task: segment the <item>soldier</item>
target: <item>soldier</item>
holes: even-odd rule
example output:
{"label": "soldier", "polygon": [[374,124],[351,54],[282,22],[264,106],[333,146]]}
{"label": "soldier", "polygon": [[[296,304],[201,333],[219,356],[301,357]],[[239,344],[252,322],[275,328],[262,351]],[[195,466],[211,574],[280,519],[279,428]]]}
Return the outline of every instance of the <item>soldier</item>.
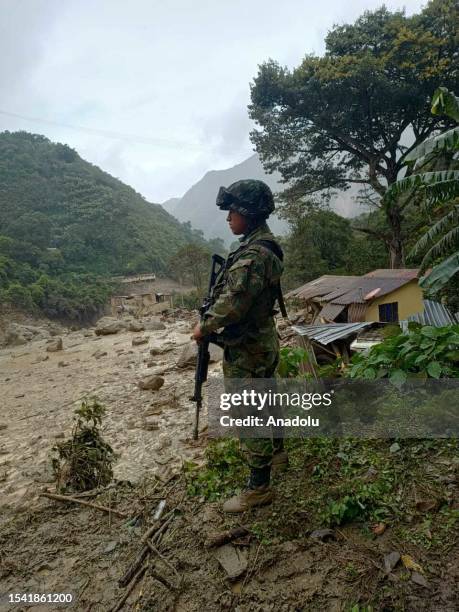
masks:
{"label": "soldier", "polygon": [[[204,322],[196,325],[192,336],[198,343],[204,336],[223,328],[222,334],[224,345],[223,370],[225,379],[273,378],[279,357],[279,340],[273,316],[275,301],[280,298],[280,278],[283,270],[282,251],[266,223],[267,219],[274,209],[273,195],[269,187],[260,180],[242,180],[231,184],[228,188],[220,187],[216,203],[221,210],[228,211],[227,221],[234,235],[240,235],[240,246],[230,254],[222,271],[217,279],[213,293],[213,305],[206,314]],[[250,468],[250,477],[247,487],[238,495],[225,502],[222,509],[226,512],[238,513],[252,507],[271,503],[273,495],[270,485],[271,466],[279,470],[287,468],[288,458],[283,448],[283,439],[241,439],[241,445]]]}

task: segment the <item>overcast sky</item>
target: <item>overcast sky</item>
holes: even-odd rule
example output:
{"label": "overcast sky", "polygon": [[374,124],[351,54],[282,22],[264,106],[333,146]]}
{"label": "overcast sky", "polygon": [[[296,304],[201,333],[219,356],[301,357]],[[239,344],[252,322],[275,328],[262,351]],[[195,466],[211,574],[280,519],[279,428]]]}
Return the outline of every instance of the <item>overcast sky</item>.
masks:
{"label": "overcast sky", "polygon": [[[297,65],[306,53],[322,54],[324,36],[334,23],[353,22],[364,10],[378,8],[384,2],[372,0],[150,0],[0,0],[0,111],[30,118],[34,121],[0,113],[0,130],[25,130],[43,134],[52,140],[66,143],[77,150],[81,156],[129,184],[151,201],[160,202],[174,196],[180,196],[208,170],[229,167],[244,160],[253,152],[248,136],[251,126],[247,113],[250,83],[256,74],[258,65],[270,57],[289,67]],[[406,7],[407,13],[418,12],[424,3],[416,0],[386,0],[385,5],[392,9]],[[71,127],[89,128],[86,132]]]}

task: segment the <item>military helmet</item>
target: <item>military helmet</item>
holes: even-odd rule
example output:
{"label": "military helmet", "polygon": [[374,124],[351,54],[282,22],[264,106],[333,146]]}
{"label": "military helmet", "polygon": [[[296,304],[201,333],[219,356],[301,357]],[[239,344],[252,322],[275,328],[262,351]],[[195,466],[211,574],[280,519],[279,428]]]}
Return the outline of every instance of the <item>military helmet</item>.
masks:
{"label": "military helmet", "polygon": [[273,195],[268,185],[259,180],[240,180],[233,183],[228,187],[220,187],[217,197],[216,204],[222,210],[233,210],[249,218],[268,218],[275,208]]}

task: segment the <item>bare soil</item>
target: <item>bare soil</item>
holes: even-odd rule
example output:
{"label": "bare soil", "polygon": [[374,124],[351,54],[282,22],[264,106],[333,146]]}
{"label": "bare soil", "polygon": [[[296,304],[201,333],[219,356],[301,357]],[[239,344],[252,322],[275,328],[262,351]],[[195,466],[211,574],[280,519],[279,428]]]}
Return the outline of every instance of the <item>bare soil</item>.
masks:
{"label": "bare soil", "polygon": [[[232,518],[222,514],[220,504],[189,496],[182,464],[188,459],[202,465],[207,441],[203,431],[197,444],[191,438],[194,407],[188,399],[193,388],[193,368],[177,369],[176,362],[189,338],[194,317],[165,318],[166,329],[135,334],[124,331],[112,336],[96,337],[91,329],[63,334],[64,351],[46,353],[46,340],[0,351],[1,410],[0,415],[0,593],[73,593],[75,610],[100,612],[114,609],[127,589],[117,584],[143,546],[141,538],[151,524],[160,500],[166,500],[166,506],[158,525],[175,509],[167,528],[155,544],[159,554],[152,551],[144,562],[148,567],[120,610],[196,612],[233,610],[237,612],[382,611],[410,611],[452,612],[457,609],[458,549],[453,542],[443,548],[424,551],[402,541],[389,528],[380,538],[365,536],[357,525],[335,529],[332,538],[325,541],[311,537],[311,520],[296,503],[300,488],[307,489],[304,466],[294,465],[285,475],[274,478],[277,495],[273,505]],[[43,490],[55,490],[48,454],[55,442],[70,436],[75,406],[88,394],[95,395],[108,407],[102,434],[120,455],[112,487],[80,498],[125,513],[125,517],[82,506],[39,497]],[[251,534],[231,543],[247,561],[247,570],[231,581],[217,559],[218,551],[205,545],[210,536],[239,525],[247,526]],[[401,564],[391,573],[384,572],[383,556],[393,550],[409,553],[425,567],[427,587],[414,583]],[[157,392],[139,390],[137,382],[147,372],[163,373],[165,385]],[[65,605],[10,603],[2,595],[0,610],[36,610],[66,609]],[[277,526],[269,542],[258,535],[257,525],[274,521]],[[153,414],[158,420],[158,430],[145,429],[145,418]],[[132,347],[132,338],[137,335],[149,335],[149,343]],[[211,364],[211,375],[220,372],[220,363]],[[96,360],[95,351],[108,352]],[[151,357],[150,348],[155,347],[159,353]]]}

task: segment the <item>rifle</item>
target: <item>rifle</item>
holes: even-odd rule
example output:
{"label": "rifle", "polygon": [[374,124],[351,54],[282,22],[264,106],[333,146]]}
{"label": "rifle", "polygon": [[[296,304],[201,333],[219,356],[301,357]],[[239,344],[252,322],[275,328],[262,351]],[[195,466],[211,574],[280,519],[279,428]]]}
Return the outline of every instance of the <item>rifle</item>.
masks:
{"label": "rifle", "polygon": [[[195,382],[194,393],[190,400],[196,402],[195,417],[193,436],[194,441],[198,439],[199,416],[202,405],[202,384],[207,381],[208,366],[210,358],[209,347],[210,342],[216,342],[216,338],[217,334],[211,334],[204,337],[198,344],[198,350],[197,363],[195,373]],[[199,310],[201,323],[204,319],[206,313],[212,304],[212,290],[215,284],[216,278],[225,264],[225,259],[215,253],[212,257],[212,265],[207,294]]]}

